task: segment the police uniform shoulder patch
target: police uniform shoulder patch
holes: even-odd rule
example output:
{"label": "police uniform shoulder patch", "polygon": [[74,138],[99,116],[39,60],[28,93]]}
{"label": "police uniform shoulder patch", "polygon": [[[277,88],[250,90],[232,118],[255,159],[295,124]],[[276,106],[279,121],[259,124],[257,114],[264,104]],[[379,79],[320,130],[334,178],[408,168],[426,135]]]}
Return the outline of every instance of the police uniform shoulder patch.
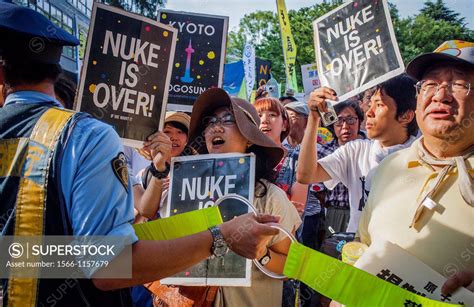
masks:
{"label": "police uniform shoulder patch", "polygon": [[116,176],[124,187],[128,194],[129,187],[128,182],[128,170],[124,153],[120,152],[117,156],[117,157],[113,158],[111,162],[113,171]]}

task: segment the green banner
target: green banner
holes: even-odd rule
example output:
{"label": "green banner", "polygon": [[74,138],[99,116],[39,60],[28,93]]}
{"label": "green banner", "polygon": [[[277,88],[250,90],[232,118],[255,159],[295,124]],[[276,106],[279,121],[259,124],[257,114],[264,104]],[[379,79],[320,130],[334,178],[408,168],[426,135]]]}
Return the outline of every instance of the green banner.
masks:
{"label": "green banner", "polygon": [[192,211],[167,218],[158,219],[150,222],[133,225],[137,237],[141,240],[170,240],[191,235],[197,233],[207,230],[208,228],[223,223],[222,218],[218,207],[211,207],[203,209]]}
{"label": "green banner", "polygon": [[357,306],[426,307],[460,306],[432,300],[415,294],[341,261],[306,247],[299,243],[292,243],[289,252],[284,269],[284,275],[290,278],[296,279],[304,283],[316,291],[333,300],[350,307]]}
{"label": "green banner", "polygon": [[[357,268],[331,257],[306,247],[299,243],[292,242],[284,269],[284,276],[301,281],[316,291],[331,299],[348,306],[368,306],[433,307],[462,306],[437,301],[423,297],[408,291]],[[145,223],[133,225],[138,238],[142,240],[169,240],[190,235],[206,230],[210,227],[222,223],[222,218],[218,207],[210,207],[203,209],[189,212]]]}

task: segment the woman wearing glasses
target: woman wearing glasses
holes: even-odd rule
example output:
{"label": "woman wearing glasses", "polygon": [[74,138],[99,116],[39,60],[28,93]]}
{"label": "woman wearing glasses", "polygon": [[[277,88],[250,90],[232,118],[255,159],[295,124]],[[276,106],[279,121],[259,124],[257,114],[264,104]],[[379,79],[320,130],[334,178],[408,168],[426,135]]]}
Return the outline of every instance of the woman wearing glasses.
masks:
{"label": "woman wearing glasses", "polygon": [[[283,191],[269,181],[274,178],[274,167],[279,163],[283,156],[284,150],[259,130],[260,119],[256,110],[251,104],[244,100],[231,97],[222,89],[213,88],[200,95],[194,105],[189,130],[188,146],[192,147],[198,154],[243,153],[252,152],[256,155],[255,180],[256,184],[253,204],[259,213],[267,213],[280,216],[279,224],[289,232],[294,232],[302,222],[296,210],[291,204]],[[243,287],[221,287],[217,293],[215,300],[215,306],[281,306],[282,281],[268,277],[252,265],[252,284],[251,288]],[[264,249],[260,250],[257,257],[261,264],[271,271],[282,275],[283,268],[290,245],[290,241],[285,234],[281,233],[273,237]],[[164,165],[171,155],[170,141],[165,138],[156,138],[154,142],[146,144],[154,159],[156,166],[155,175],[161,177],[168,174],[169,169]]]}
{"label": "woman wearing glasses", "polygon": [[[280,216],[280,225],[288,231],[293,232],[299,227],[301,221],[296,210],[291,204],[283,191],[269,181],[273,178],[273,169],[283,157],[284,150],[259,130],[260,119],[254,107],[246,101],[238,98],[230,97],[223,89],[213,88],[200,95],[194,105],[191,117],[189,144],[197,151],[202,154],[229,153],[233,152],[240,153],[252,152],[256,155],[255,192],[254,205],[260,213],[269,213]],[[220,287],[216,298],[215,306],[281,306],[282,281],[268,277],[262,273],[252,264],[252,287]],[[272,237],[265,249],[261,251],[257,257],[261,264],[271,271],[281,274],[283,269],[291,241],[282,233]]]}

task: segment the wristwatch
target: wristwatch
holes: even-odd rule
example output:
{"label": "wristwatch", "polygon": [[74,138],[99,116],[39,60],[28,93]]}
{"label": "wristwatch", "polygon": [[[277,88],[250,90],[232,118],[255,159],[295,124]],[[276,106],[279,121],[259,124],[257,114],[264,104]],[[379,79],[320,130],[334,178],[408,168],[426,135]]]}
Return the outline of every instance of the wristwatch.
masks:
{"label": "wristwatch", "polygon": [[162,172],[156,169],[153,162],[151,162],[149,169],[151,173],[154,177],[158,179],[162,179],[167,177],[170,171],[170,165],[167,163],[165,163],[166,167],[167,168],[163,171]]}
{"label": "wristwatch", "polygon": [[210,231],[213,238],[213,241],[211,249],[211,254],[215,257],[222,257],[226,255],[229,249],[223,237],[219,227],[218,226],[214,226],[209,228],[209,232]]}
{"label": "wristwatch", "polygon": [[268,264],[271,260],[270,250],[267,248],[266,254],[261,258],[257,261],[263,266],[264,266]]}

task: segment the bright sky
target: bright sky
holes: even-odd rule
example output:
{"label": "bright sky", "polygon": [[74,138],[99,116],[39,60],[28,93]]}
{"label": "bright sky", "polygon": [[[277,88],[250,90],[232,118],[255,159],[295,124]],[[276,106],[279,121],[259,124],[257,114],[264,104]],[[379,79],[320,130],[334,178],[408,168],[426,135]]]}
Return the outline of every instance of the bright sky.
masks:
{"label": "bright sky", "polygon": [[[230,30],[237,26],[241,18],[246,14],[259,10],[271,10],[276,12],[276,0],[262,0],[258,1],[254,0],[168,0],[165,8],[173,10],[195,12],[219,15],[229,16]],[[444,0],[448,7],[457,12],[461,13],[461,17],[465,17],[469,28],[474,29],[474,0]],[[411,16],[417,14],[422,7],[425,0],[393,0],[392,3],[395,3],[402,17]],[[310,6],[316,3],[322,3],[322,0],[286,0],[286,5],[288,10]]]}

